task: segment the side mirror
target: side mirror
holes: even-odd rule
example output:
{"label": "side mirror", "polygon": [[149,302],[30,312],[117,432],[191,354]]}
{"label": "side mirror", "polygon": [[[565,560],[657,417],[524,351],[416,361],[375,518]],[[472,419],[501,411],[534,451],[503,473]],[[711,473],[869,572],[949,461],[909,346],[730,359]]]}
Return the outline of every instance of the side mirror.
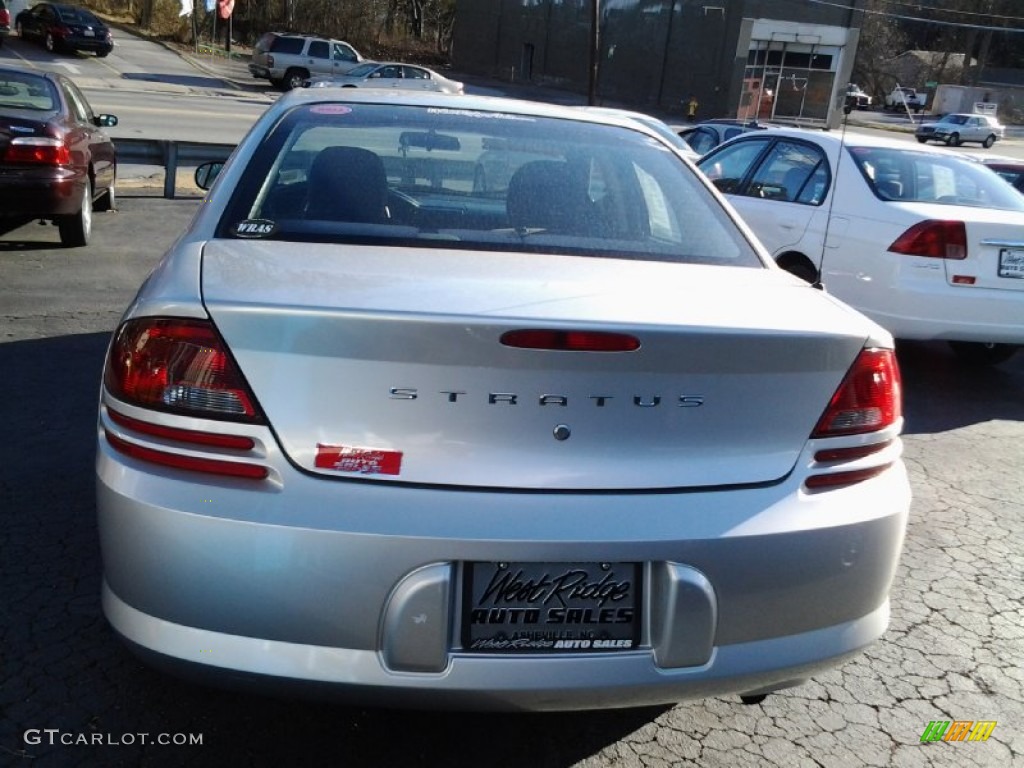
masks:
{"label": "side mirror", "polygon": [[112,127],[118,125],[118,119],[115,115],[109,114],[101,114],[96,116],[94,120],[95,124],[100,127]]}
{"label": "side mirror", "polygon": [[209,190],[223,167],[224,163],[220,161],[202,163],[197,167],[194,175],[194,179],[196,186],[205,191]]}

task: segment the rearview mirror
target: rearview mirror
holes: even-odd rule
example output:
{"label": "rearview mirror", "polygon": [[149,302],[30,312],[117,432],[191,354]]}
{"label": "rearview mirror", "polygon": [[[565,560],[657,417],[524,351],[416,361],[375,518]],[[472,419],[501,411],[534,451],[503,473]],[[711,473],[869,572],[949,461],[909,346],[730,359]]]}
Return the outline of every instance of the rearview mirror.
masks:
{"label": "rearview mirror", "polygon": [[411,147],[424,149],[428,151],[436,150],[457,151],[461,148],[458,137],[437,133],[433,131],[428,132],[403,132],[400,136],[400,146],[403,151]]}

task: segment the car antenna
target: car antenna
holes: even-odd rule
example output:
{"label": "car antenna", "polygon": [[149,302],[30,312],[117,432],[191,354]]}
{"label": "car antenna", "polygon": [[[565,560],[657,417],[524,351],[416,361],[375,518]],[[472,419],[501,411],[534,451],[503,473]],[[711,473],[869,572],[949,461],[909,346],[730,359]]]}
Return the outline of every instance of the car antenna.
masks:
{"label": "car antenna", "polygon": [[819,265],[816,278],[812,286],[820,290],[826,290],[823,280],[825,260],[828,246],[828,241],[832,219],[832,214],[835,197],[838,187],[838,183],[845,145],[845,135],[850,113],[852,109],[849,104],[845,104],[843,108],[844,116],[842,122],[839,151],[835,169],[835,175],[832,181],[832,188],[829,203]]}

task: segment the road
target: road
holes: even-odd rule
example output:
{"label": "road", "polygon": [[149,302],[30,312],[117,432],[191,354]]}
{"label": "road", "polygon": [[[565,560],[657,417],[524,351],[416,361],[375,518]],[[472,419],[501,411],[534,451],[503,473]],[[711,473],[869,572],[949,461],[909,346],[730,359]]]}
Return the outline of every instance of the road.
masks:
{"label": "road", "polygon": [[[212,690],[164,676],[139,663],[115,638],[101,615],[98,598],[101,565],[96,537],[92,466],[98,377],[108,336],[135,289],[200,203],[133,196],[124,191],[118,212],[98,214],[89,249],[60,249],[55,228],[30,224],[0,236],[0,418],[5,437],[0,447],[0,764],[16,766],[235,766],[324,765],[361,766],[506,766],[608,768],[613,766],[830,767],[1008,766],[1024,764],[1024,400],[1024,354],[997,369],[961,369],[941,344],[903,344],[899,352],[905,380],[906,455],[915,495],[904,554],[894,585],[891,628],[884,639],[860,657],[800,688],[773,695],[760,705],[742,706],[736,696],[688,702],[669,708],[549,715],[495,715],[369,710],[321,702],[278,700]],[[996,721],[990,740],[979,743],[920,742],[930,720]],[[201,744],[157,744],[160,734]]]}
{"label": "road", "polygon": [[0,62],[70,75],[85,92],[94,110],[117,115],[120,124],[107,132],[114,138],[153,138],[197,142],[237,143],[257,118],[279,94],[268,87],[251,90],[241,90],[198,69],[172,51],[148,41],[125,34],[117,34],[115,50],[107,57],[99,58],[89,54],[70,55],[49,53],[35,42],[11,36],[0,49]]}

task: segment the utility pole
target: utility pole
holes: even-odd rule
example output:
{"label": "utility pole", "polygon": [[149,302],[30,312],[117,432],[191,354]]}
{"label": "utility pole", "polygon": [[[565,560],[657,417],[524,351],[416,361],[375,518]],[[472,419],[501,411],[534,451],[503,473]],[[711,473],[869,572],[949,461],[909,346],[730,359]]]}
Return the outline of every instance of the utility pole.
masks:
{"label": "utility pole", "polygon": [[588,105],[597,105],[597,88],[599,68],[600,36],[599,32],[600,26],[600,0],[591,0],[591,28],[590,51],[590,64],[588,94]]}

